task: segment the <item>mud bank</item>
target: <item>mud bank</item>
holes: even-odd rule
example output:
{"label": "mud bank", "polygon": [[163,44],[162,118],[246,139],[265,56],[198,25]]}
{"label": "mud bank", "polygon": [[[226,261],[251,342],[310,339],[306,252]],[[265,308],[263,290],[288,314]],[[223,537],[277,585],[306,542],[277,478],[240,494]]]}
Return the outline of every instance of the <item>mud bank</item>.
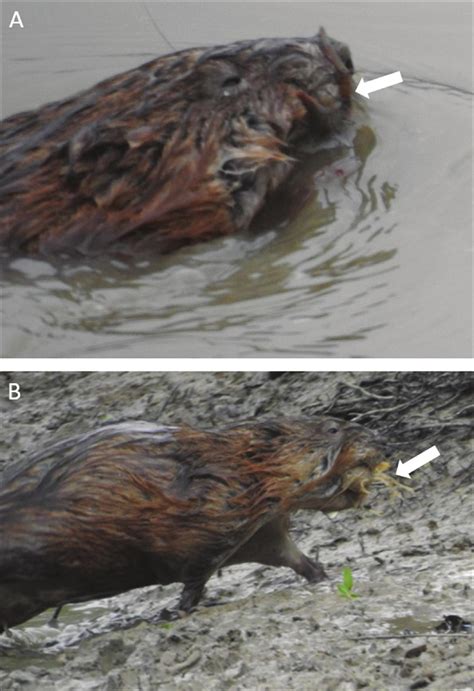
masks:
{"label": "mud bank", "polygon": [[[1,374],[2,382],[19,382],[23,396],[16,402],[2,401],[3,430],[0,439],[0,464],[2,468],[52,440],[108,422],[138,419],[185,422],[206,427],[257,416],[329,414],[357,420],[382,433],[391,444],[395,456],[405,460],[436,443],[442,456],[405,482],[413,490],[392,501],[385,490],[375,491],[366,507],[329,516],[301,511],[293,520],[293,532],[299,546],[309,555],[319,555],[331,578],[324,583],[311,586],[288,570],[249,565],[231,567],[209,581],[206,596],[195,614],[176,622],[158,622],[161,610],[176,603],[180,585],[135,590],[117,597],[64,608],[56,628],[47,624],[50,611],[0,637],[0,690],[153,689],[343,689],[472,689],[472,639],[468,634],[438,633],[434,630],[446,614],[456,614],[472,622],[471,555],[472,493],[470,424],[472,375],[460,373],[382,373],[82,374]],[[336,589],[344,566],[352,568],[356,600],[343,599]]]}

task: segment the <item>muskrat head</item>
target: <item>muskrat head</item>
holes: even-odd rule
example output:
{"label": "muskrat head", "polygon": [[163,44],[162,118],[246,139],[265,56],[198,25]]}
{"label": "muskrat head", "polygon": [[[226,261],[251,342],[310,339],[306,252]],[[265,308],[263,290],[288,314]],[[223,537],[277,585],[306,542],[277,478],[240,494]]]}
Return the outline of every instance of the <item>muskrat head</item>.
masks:
{"label": "muskrat head", "polygon": [[303,118],[296,118],[289,136],[290,143],[300,146],[310,139],[318,138],[339,126],[349,112],[351,107],[353,63],[348,46],[328,37],[322,27],[318,34],[309,40],[297,40],[287,43],[272,62],[271,67],[272,80],[289,87],[305,108],[306,112]]}
{"label": "muskrat head", "polygon": [[219,111],[225,102],[231,118],[244,117],[251,128],[267,133],[269,124],[273,133],[290,145],[299,146],[325,135],[331,130],[339,126],[350,110],[351,105],[353,65],[349,47],[327,36],[323,28],[312,38],[296,38],[288,39],[276,38],[237,42],[226,46],[218,46],[202,53],[188,76],[195,86],[195,96],[200,99],[213,99]]}
{"label": "muskrat head", "polygon": [[[312,467],[308,480],[302,482],[298,499],[298,508],[317,509],[324,511],[340,510],[360,505],[367,496],[370,484],[376,477],[380,478],[388,466],[385,457],[381,440],[372,432],[357,424],[332,418],[326,418],[316,424],[317,441],[314,451],[309,453],[304,463],[307,472]],[[327,440],[327,445],[322,455],[319,438]]]}

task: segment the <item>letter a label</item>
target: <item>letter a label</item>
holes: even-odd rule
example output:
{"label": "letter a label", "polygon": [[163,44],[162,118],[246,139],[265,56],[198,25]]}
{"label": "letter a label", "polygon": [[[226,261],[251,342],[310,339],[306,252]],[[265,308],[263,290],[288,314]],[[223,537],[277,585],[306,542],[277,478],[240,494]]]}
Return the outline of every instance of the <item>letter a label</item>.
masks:
{"label": "letter a label", "polygon": [[19,11],[14,11],[12,18],[9,25],[9,28],[13,28],[15,26],[19,26],[24,29],[24,25],[21,18]]}

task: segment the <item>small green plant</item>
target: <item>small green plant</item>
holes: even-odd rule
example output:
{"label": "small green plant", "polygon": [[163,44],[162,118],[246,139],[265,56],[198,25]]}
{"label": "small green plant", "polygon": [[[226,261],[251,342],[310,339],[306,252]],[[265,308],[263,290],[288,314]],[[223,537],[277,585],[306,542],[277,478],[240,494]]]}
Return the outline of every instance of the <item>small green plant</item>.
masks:
{"label": "small green plant", "polygon": [[338,584],[338,589],[341,596],[350,599],[354,599],[360,596],[352,591],[353,583],[352,569],[345,567],[342,572],[342,584]]}

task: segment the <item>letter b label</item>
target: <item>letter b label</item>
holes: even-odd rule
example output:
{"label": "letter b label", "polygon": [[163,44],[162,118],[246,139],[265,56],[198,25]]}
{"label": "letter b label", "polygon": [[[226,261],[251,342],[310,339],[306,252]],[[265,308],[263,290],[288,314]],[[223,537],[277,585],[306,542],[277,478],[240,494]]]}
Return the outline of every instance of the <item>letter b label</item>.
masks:
{"label": "letter b label", "polygon": [[20,399],[21,395],[20,390],[20,385],[17,383],[9,383],[9,400],[16,400]]}

